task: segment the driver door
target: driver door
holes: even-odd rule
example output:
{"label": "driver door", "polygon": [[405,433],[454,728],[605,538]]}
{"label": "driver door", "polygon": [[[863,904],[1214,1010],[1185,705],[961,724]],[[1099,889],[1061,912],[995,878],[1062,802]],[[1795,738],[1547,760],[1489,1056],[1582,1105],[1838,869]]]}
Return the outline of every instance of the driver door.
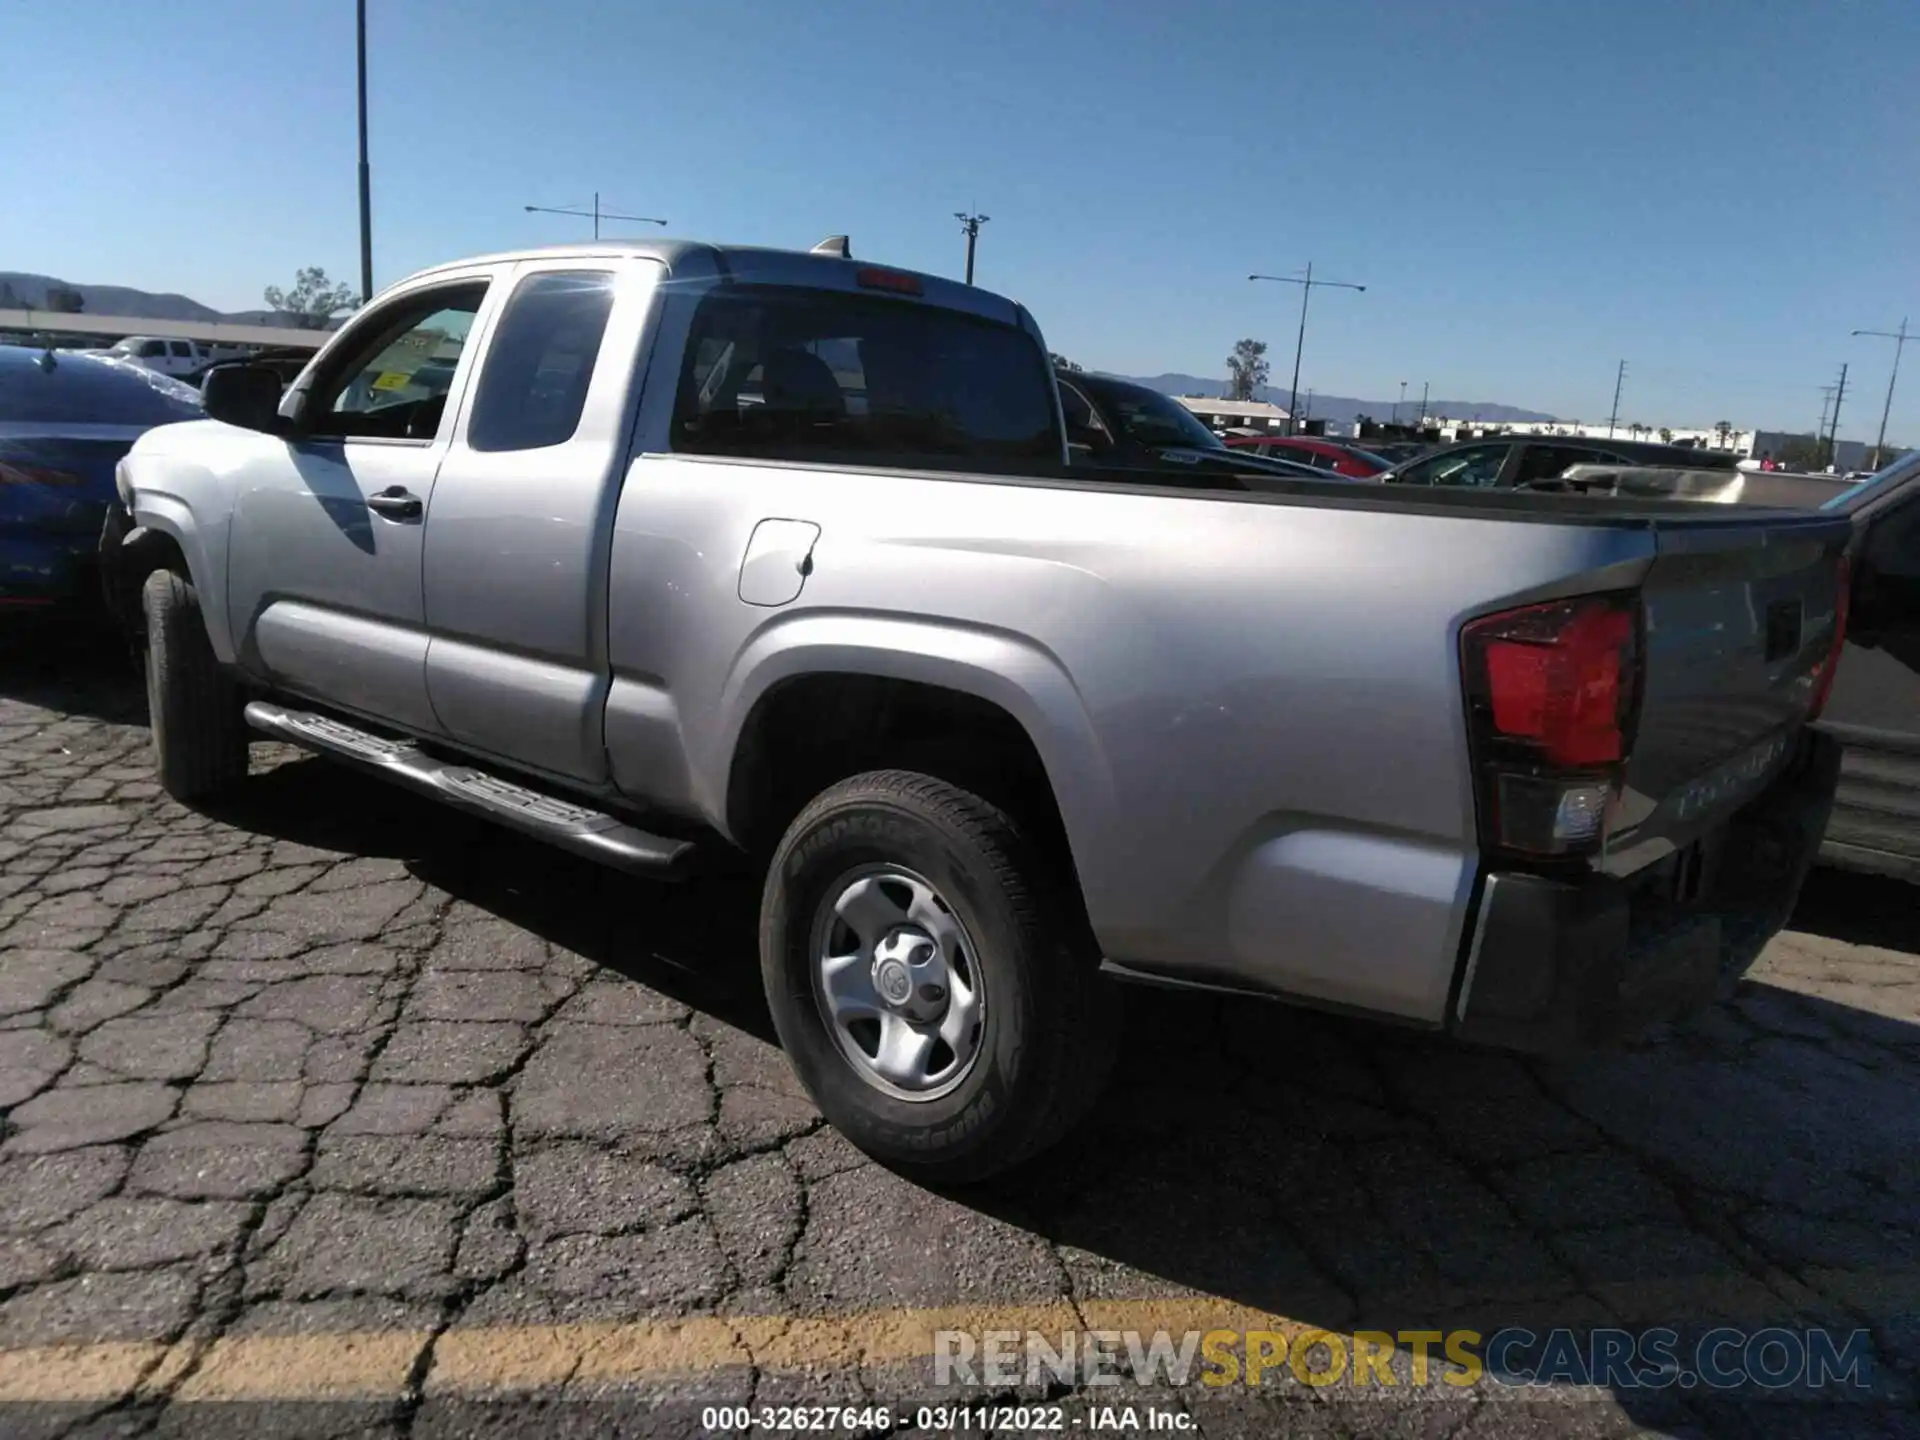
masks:
{"label": "driver door", "polygon": [[252,451],[236,469],[228,586],[231,625],[240,645],[241,664],[278,689],[310,695],[333,706],[418,733],[440,729],[428,699],[422,568],[424,518],[485,316],[491,271],[483,268],[435,277],[360,313],[281,408],[296,424],[292,437],[250,436]]}

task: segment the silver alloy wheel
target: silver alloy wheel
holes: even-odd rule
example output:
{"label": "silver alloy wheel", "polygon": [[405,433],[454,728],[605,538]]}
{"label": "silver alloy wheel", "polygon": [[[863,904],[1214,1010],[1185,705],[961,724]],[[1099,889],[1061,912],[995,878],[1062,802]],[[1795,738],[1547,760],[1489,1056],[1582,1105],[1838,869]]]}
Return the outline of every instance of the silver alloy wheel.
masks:
{"label": "silver alloy wheel", "polygon": [[924,878],[898,866],[869,866],[849,873],[828,890],[812,925],[813,984],[823,1020],[854,1071],[877,1090],[906,1101],[931,1101],[951,1092],[970,1071],[980,1052],[986,1015],[985,987],[973,942],[955,912]]}

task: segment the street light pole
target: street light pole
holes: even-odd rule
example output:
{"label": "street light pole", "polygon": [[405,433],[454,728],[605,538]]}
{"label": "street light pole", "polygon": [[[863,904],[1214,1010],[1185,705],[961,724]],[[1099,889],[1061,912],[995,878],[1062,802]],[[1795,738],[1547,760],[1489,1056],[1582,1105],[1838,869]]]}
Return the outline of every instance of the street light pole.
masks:
{"label": "street light pole", "polygon": [[1423,381],[1420,415],[1417,427],[1424,429],[1427,413],[1429,382]]}
{"label": "street light pole", "polygon": [[600,237],[600,222],[604,219],[645,223],[665,226],[668,222],[662,219],[604,212],[601,208],[600,193],[595,191],[591,209],[572,207],[547,207],[532,205],[523,205],[524,212],[564,215],[591,219],[593,227],[593,238],[597,241]]}
{"label": "street light pole", "polygon": [[971,286],[974,282],[975,254],[980,226],[989,221],[991,217],[981,214],[971,214],[964,212],[954,212],[955,218],[961,221],[966,240],[965,283]]}
{"label": "street light pole", "polygon": [[1886,332],[1871,330],[1853,330],[1852,335],[1895,339],[1896,343],[1894,358],[1873,457],[1869,468],[1876,471],[1880,468],[1886,433],[1901,355],[1907,339],[1911,338],[1907,332],[1908,319],[1904,316],[1897,332]]}
{"label": "street light pole", "polygon": [[1399,396],[1393,411],[1392,423],[1397,427],[1399,413],[1404,403],[1405,395],[1408,382],[1403,379],[1399,384]]}
{"label": "street light pole", "polygon": [[1365,285],[1313,279],[1312,262],[1308,262],[1304,277],[1277,276],[1251,273],[1248,280],[1295,284],[1302,287],[1302,306],[1296,345],[1296,355],[1291,387],[1287,434],[1291,436],[1297,433],[1298,387],[1304,344],[1304,336],[1311,291],[1315,286],[1341,288],[1364,292]]}
{"label": "street light pole", "polygon": [[361,303],[365,304],[372,296],[372,248],[370,218],[370,170],[368,148],[367,71],[366,44],[367,0],[357,0],[356,24],[358,125],[358,179]]}

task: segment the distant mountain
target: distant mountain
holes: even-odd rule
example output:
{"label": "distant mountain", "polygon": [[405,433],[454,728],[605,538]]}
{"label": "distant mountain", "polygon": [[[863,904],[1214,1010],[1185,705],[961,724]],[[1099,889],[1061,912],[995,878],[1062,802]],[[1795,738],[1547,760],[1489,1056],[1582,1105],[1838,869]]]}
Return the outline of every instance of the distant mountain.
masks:
{"label": "distant mountain", "polygon": [[[1395,407],[1394,400],[1371,400],[1314,393],[1309,412],[1306,394],[1301,396],[1304,419],[1320,419],[1339,424],[1350,423],[1362,413],[1377,420],[1391,420]],[[1477,417],[1486,422],[1544,422],[1558,418],[1549,414],[1491,402],[1436,399],[1427,400],[1426,414],[1459,418]],[[1116,376],[1174,396],[1188,395],[1224,396],[1227,382],[1175,372],[1148,377]],[[1261,388],[1255,398],[1286,408],[1289,398],[1288,388],[1269,385]],[[1419,415],[1418,397],[1410,397],[1401,410],[1401,420],[1410,422]]]}
{"label": "distant mountain", "polygon": [[87,314],[166,321],[282,326],[290,324],[286,316],[268,309],[253,309],[237,312],[221,312],[183,295],[172,293],[157,294],[129,287],[111,285],[77,284],[50,276],[21,272],[0,272],[0,297],[9,291],[21,307],[36,309],[45,308],[48,289],[64,287],[81,293]]}

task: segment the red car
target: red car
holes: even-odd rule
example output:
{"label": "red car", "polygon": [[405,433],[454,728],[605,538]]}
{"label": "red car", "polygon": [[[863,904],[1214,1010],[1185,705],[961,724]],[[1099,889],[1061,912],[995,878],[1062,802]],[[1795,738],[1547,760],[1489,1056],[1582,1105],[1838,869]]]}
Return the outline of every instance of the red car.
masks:
{"label": "red car", "polygon": [[1226,446],[1238,449],[1249,449],[1258,454],[1299,461],[1345,476],[1356,478],[1372,478],[1389,468],[1389,460],[1370,452],[1319,437],[1305,436],[1230,435],[1225,437]]}

